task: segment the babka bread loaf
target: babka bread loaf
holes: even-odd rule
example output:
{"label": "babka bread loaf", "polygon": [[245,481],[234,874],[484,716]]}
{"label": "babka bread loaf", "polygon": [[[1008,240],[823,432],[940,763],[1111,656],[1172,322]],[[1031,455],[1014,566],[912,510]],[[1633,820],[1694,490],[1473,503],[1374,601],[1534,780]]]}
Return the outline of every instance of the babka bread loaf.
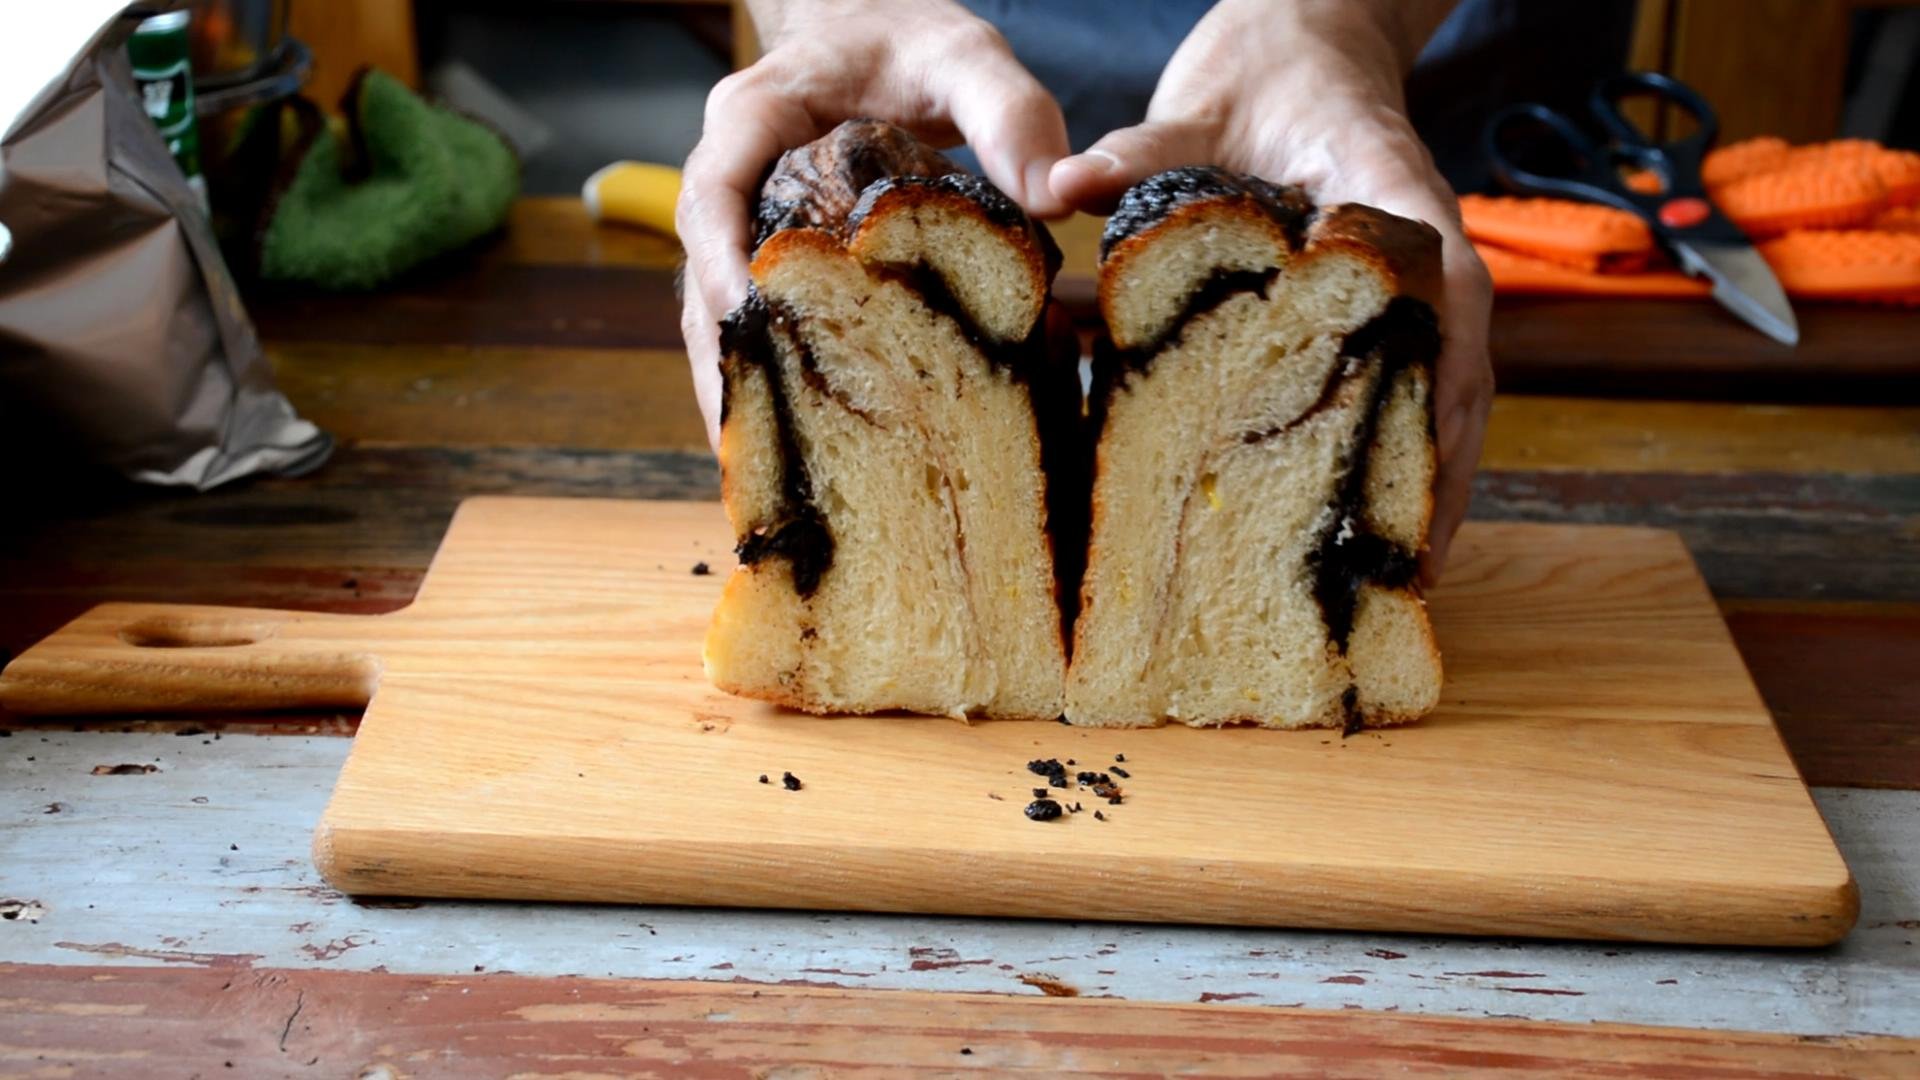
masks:
{"label": "babka bread loaf", "polygon": [[1102,726],[1252,723],[1276,727],[1381,725],[1414,720],[1436,705],[1442,672],[1415,572],[1430,518],[1435,459],[1430,393],[1439,337],[1432,301],[1438,296],[1439,237],[1431,227],[1358,205],[1315,208],[1302,192],[1215,168],[1183,168],[1155,176],[1127,192],[1103,235],[1098,297],[1110,340],[1096,351],[1092,409],[1099,425],[1090,540],[1067,690],[1067,719]]}
{"label": "babka bread loaf", "polygon": [[[708,675],[719,688],[813,712],[907,711],[1054,720],[1062,711],[1066,644],[1050,542],[1042,427],[1081,422],[1076,350],[1050,350],[1045,318],[1059,255],[1049,236],[1002,193],[890,124],[853,120],[781,158],[759,194],[749,297],[722,324],[724,397],[720,450],[723,498],[742,563],[727,582],[704,648]],[[1050,437],[1045,453],[1070,473],[1072,441]],[[1070,567],[1084,539],[1066,544]]]}

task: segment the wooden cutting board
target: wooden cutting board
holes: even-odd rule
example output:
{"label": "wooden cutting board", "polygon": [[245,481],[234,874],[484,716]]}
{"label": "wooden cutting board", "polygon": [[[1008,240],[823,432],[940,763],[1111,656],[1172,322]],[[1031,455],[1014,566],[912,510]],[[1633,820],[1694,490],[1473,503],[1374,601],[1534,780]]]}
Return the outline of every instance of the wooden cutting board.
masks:
{"label": "wooden cutting board", "polygon": [[[0,679],[0,703],[23,713],[371,704],[315,837],[314,856],[327,881],[349,893],[980,914],[1818,946],[1842,938],[1857,917],[1856,889],[1680,539],[1668,532],[1633,528],[1474,523],[1463,529],[1432,610],[1448,671],[1442,708],[1419,726],[1355,735],[1241,729],[1090,731],[1060,725],[899,717],[817,719],[714,692],[700,670],[700,640],[731,559],[727,526],[715,504],[483,498],[463,504],[411,608],[381,617],[125,604],[100,606],[17,658]],[[1125,754],[1122,805],[1075,793],[1084,811],[1045,824],[1026,820],[1031,758],[1074,758],[1077,769],[1108,770]]]}

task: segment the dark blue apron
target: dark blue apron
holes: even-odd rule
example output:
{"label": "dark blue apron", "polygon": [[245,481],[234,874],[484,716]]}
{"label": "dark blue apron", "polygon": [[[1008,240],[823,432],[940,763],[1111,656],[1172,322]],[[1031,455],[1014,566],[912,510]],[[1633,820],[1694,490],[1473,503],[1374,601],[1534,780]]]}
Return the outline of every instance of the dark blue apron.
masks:
{"label": "dark blue apron", "polygon": [[[1490,181],[1478,147],[1480,125],[1496,107],[1517,100],[1541,100],[1571,113],[1585,113],[1580,104],[1594,79],[1623,67],[1635,6],[1631,0],[1463,0],[1424,49],[1407,87],[1411,117],[1448,179],[1460,191],[1484,190]],[[966,6],[1001,29],[1019,59],[1056,96],[1066,115],[1071,146],[1080,151],[1111,130],[1140,122],[1166,61],[1214,0],[961,0]]]}

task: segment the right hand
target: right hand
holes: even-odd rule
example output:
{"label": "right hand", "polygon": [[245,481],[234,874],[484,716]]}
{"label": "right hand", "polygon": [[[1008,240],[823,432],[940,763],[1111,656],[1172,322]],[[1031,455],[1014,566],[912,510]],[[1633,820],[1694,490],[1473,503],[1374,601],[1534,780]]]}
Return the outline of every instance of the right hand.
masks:
{"label": "right hand", "polygon": [[811,141],[848,118],[871,117],[893,122],[936,147],[968,142],[989,179],[1036,217],[1056,217],[1067,209],[1047,183],[1052,164],[1069,153],[1064,120],[1057,103],[1016,59],[1000,33],[950,0],[788,0],[751,4],[767,52],[756,64],[719,82],[708,97],[701,139],[685,163],[675,225],[687,253],[681,326],[710,443],[717,449],[721,393],[718,320],[744,299],[748,282],[749,218],[761,181],[780,153]]}

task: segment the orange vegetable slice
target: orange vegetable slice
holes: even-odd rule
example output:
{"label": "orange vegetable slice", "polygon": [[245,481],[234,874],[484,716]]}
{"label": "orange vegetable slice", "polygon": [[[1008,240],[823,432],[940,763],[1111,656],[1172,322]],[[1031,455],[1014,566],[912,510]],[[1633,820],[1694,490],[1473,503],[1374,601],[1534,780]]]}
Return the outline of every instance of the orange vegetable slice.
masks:
{"label": "orange vegetable slice", "polygon": [[1775,171],[1785,165],[1792,151],[1788,143],[1778,137],[1765,136],[1746,140],[1715,149],[1706,156],[1702,165],[1702,182],[1710,189],[1764,172]]}
{"label": "orange vegetable slice", "polygon": [[1810,158],[1778,171],[1755,173],[1723,185],[1712,193],[1722,211],[1747,233],[1756,238],[1777,235],[1796,229],[1846,228],[1868,224],[1887,204],[1887,188],[1874,170],[1847,167]]}
{"label": "orange vegetable slice", "polygon": [[1660,195],[1665,189],[1665,185],[1657,172],[1645,169],[1631,169],[1622,174],[1622,179],[1628,190],[1647,195]]}
{"label": "orange vegetable slice", "polygon": [[1556,199],[1531,199],[1469,195],[1460,199],[1465,229],[1469,238],[1578,270],[1591,271],[1603,268],[1642,265],[1653,251],[1652,236],[1645,223],[1633,214],[1609,207]]}
{"label": "orange vegetable slice", "polygon": [[1870,223],[1873,231],[1920,234],[1920,206],[1889,207],[1881,213]]}
{"label": "orange vegetable slice", "polygon": [[1759,248],[1789,294],[1798,298],[1845,300],[1912,305],[1920,303],[1920,234],[1862,230],[1799,230],[1765,242]]}
{"label": "orange vegetable slice", "polygon": [[1711,287],[1676,271],[1660,270],[1631,273],[1604,273],[1581,270],[1485,243],[1478,243],[1474,246],[1488,269],[1498,293],[1518,295],[1588,295],[1623,297],[1690,298],[1710,295]]}
{"label": "orange vegetable slice", "polygon": [[1793,150],[1789,157],[1789,168],[1805,165],[1873,173],[1887,189],[1887,203],[1897,206],[1920,203],[1920,153],[1888,148],[1872,140],[1846,139],[1813,144]]}

